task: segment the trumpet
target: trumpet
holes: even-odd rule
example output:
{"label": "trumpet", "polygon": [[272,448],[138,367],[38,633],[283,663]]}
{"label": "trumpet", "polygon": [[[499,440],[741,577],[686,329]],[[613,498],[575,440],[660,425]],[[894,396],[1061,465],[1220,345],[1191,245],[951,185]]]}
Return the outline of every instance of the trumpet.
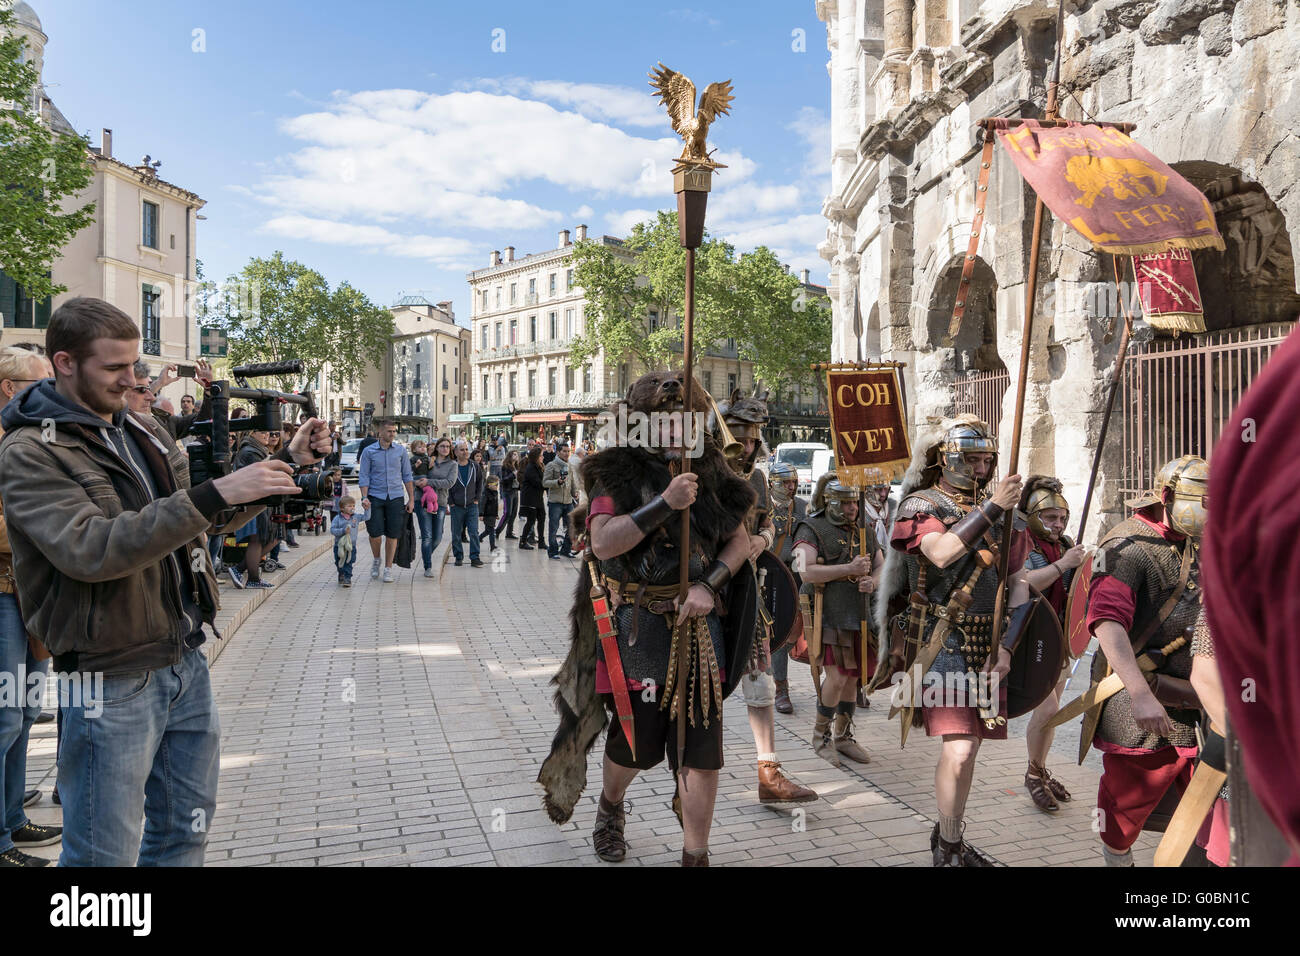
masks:
{"label": "trumpet", "polygon": [[729,462],[739,462],[744,456],[744,445],[737,440],[727,425],[713,396],[705,391],[710,407],[706,422],[706,431],[716,435],[722,447],[722,453]]}

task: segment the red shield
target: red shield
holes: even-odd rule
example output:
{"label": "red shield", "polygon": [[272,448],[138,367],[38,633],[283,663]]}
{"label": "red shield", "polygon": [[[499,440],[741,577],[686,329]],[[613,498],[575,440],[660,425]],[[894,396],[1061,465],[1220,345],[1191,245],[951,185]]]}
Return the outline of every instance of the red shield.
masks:
{"label": "red shield", "polygon": [[1088,605],[1088,595],[1093,568],[1092,555],[1088,555],[1080,566],[1076,569],[1067,599],[1066,610],[1065,635],[1071,657],[1078,658],[1086,652],[1091,637],[1086,626]]}

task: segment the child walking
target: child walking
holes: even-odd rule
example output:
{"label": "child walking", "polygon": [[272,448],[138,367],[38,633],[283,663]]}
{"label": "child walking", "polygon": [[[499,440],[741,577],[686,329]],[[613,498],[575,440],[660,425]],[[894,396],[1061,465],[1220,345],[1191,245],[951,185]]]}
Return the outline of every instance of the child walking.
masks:
{"label": "child walking", "polygon": [[497,523],[500,511],[499,477],[490,474],[486,480],[486,488],[481,508],[481,516],[484,529],[480,535],[480,542],[485,537],[489,539],[490,551],[497,551]]}
{"label": "child walking", "polygon": [[338,500],[338,512],[331,521],[331,532],[334,538],[334,554],[336,566],[338,570],[338,585],[345,588],[351,588],[352,572],[356,557],[356,548],[359,523],[370,519],[369,508],[361,515],[356,514],[356,499],[345,494]]}

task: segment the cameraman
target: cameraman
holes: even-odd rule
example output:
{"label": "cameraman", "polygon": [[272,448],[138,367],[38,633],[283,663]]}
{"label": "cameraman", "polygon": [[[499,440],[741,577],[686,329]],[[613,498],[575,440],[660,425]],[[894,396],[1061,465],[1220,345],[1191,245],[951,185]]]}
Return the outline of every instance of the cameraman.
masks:
{"label": "cameraman", "polygon": [[[106,302],[80,296],[65,303],[52,315],[45,338],[55,376],[23,392],[0,413],[0,485],[26,628],[51,651],[61,677],[63,732],[57,784],[64,808],[62,865],[201,865],[216,798],[219,762],[219,725],[201,645],[218,609],[216,580],[204,555],[204,531],[232,507],[298,491],[286,461],[264,461],[189,488],[179,479],[185,456],[158,425],[124,409],[124,395],[136,385],[132,367],[139,354],[139,330],[132,318]],[[306,464],[329,450],[324,421],[302,430],[285,456]],[[245,522],[257,507],[242,510],[236,520]]]}

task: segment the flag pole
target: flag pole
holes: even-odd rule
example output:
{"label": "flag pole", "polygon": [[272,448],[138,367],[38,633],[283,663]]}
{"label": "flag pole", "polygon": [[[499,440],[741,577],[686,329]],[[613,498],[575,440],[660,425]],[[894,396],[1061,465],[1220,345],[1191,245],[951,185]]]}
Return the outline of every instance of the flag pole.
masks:
{"label": "flag pole", "polygon": [[[1035,306],[1042,231],[1045,206],[1041,196],[1036,194],[1030,262],[1028,271],[1016,399],[1011,442],[1006,475],[1016,474],[1018,466]],[[1016,506],[1012,505],[1004,516],[998,563],[998,582],[992,625],[993,640],[988,663],[991,668],[996,662],[1001,643],[1002,627],[1007,604],[1010,553]],[[1058,94],[1061,60],[1061,38],[1064,14],[1064,0],[1060,0],[1057,11],[1054,60],[1047,92],[1046,120],[1053,123],[1058,120]],[[999,716],[995,719],[986,718],[986,725],[1005,719]],[[998,703],[993,701],[993,713],[1000,709]]]}

